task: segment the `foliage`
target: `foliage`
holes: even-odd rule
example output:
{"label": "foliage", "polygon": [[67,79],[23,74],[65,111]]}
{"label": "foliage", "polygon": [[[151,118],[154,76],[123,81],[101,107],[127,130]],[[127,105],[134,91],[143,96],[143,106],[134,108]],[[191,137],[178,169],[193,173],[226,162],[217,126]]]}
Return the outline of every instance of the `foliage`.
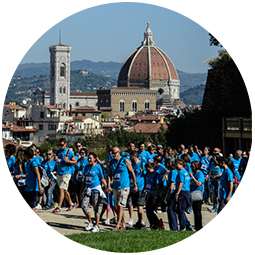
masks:
{"label": "foliage", "polygon": [[151,136],[153,144],[157,145],[161,144],[164,147],[168,146],[167,145],[167,140],[166,136],[167,130],[164,129],[163,126],[162,124],[158,131],[156,135],[155,134],[151,134]]}
{"label": "foliage", "polygon": [[209,65],[210,66],[213,68],[219,68],[217,69],[224,68],[232,59],[228,52],[227,51],[222,49],[218,51],[219,54],[217,58],[213,58],[206,61]]}
{"label": "foliage", "polygon": [[209,41],[210,46],[216,46],[223,47],[221,43],[210,33],[209,34],[209,38],[210,36]]}
{"label": "foliage", "polygon": [[194,234],[194,232],[188,231],[172,231],[156,230],[152,231],[144,230],[129,230],[127,231],[118,231],[93,233],[93,234],[86,233],[70,235],[66,236],[70,239],[83,245],[93,248],[105,251],[115,252],[122,253],[129,253],[142,252],[154,250],[166,247],[176,243]]}

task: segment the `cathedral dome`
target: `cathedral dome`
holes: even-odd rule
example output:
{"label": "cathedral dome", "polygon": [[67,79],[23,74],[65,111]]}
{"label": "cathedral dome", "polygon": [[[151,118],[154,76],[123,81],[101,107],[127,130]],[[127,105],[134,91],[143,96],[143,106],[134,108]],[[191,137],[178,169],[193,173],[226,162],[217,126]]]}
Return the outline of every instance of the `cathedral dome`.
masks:
{"label": "cathedral dome", "polygon": [[[152,89],[163,90],[165,94],[169,95],[169,86],[172,84],[178,87],[178,92],[175,97],[176,100],[179,96],[179,87],[180,83],[179,81],[177,72],[171,60],[162,50],[155,46],[155,42],[153,40],[153,35],[150,29],[149,22],[147,24],[147,28],[144,34],[144,39],[140,47],[135,50],[127,59],[124,63],[120,71],[118,79],[118,87],[140,87],[148,89]],[[164,88],[168,85],[168,89]]]}

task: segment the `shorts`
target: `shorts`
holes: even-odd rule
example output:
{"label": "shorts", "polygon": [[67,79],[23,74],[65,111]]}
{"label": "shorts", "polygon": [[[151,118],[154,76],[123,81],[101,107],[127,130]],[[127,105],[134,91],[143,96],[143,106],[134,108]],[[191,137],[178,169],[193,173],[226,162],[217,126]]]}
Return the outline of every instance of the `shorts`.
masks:
{"label": "shorts", "polygon": [[132,193],[132,202],[134,207],[139,206],[144,206],[145,200],[145,193],[142,191],[137,191],[136,193]]}
{"label": "shorts", "polygon": [[128,195],[130,191],[130,190],[129,186],[128,188],[120,189],[113,189],[114,201],[115,208],[117,205],[120,206],[125,207],[127,202]]}
{"label": "shorts", "polygon": [[71,178],[71,174],[67,174],[63,175],[59,175],[57,176],[57,180],[59,188],[64,190],[68,190],[69,182]]}
{"label": "shorts", "polygon": [[25,192],[25,199],[28,204],[32,209],[36,207],[36,202],[38,197],[38,193],[40,192],[36,191],[31,191],[29,192]]}

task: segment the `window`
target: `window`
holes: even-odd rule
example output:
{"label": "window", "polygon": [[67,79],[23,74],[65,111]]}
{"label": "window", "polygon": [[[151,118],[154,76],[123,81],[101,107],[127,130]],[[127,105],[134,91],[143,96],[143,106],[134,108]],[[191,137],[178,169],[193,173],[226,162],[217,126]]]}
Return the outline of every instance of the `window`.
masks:
{"label": "window", "polygon": [[60,77],[65,77],[66,75],[66,67],[64,63],[63,62],[60,66]]}
{"label": "window", "polygon": [[76,102],[75,105],[77,108],[79,106],[79,102]]}
{"label": "window", "polygon": [[123,105],[125,105],[124,101],[120,101],[119,104],[120,111],[125,111],[125,106]]}
{"label": "window", "polygon": [[44,112],[40,112],[40,118],[44,118]]}
{"label": "window", "polygon": [[59,87],[59,93],[62,94],[62,87]]}
{"label": "window", "polygon": [[39,124],[39,130],[43,130],[43,124]]}
{"label": "window", "polygon": [[67,93],[66,92],[66,87],[64,85],[63,90],[63,94]]}
{"label": "window", "polygon": [[138,102],[134,101],[132,103],[132,111],[137,111],[137,103]]}
{"label": "window", "polygon": [[146,101],[145,104],[145,110],[149,111],[148,110],[150,109],[150,105],[149,101]]}
{"label": "window", "polygon": [[48,130],[56,130],[56,125],[54,124],[48,124]]}
{"label": "window", "polygon": [[61,108],[66,109],[66,103],[64,101],[63,106],[63,107]]}

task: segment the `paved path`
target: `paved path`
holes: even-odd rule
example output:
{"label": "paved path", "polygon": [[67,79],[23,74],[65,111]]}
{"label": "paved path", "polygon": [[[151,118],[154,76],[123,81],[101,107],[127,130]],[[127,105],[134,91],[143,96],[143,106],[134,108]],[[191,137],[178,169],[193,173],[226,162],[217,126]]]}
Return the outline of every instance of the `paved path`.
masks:
{"label": "paved path", "polygon": [[[81,208],[76,208],[69,212],[66,211],[66,208],[62,208],[61,212],[57,214],[52,213],[52,209],[44,211],[45,210],[41,210],[37,211],[42,215],[42,220],[44,220],[47,224],[60,233],[64,235],[67,235],[86,232],[85,228],[88,222]],[[203,226],[209,223],[217,214],[215,213],[211,213],[206,209],[210,206],[206,205],[202,205],[202,216]],[[109,225],[105,225],[100,220],[99,226],[101,231],[110,231],[115,225],[111,224]],[[163,219],[164,224],[166,230],[169,230],[168,220],[167,218],[167,214],[157,214],[158,217]],[[187,217],[194,227],[194,214],[187,214]],[[137,209],[134,209],[133,214],[133,218],[135,224],[137,220]],[[124,208],[126,223],[129,219],[129,216],[127,208]],[[150,229],[149,228],[149,224],[145,212],[145,218],[146,228]],[[93,219],[94,221],[94,214],[93,209],[89,208]],[[106,217],[106,212],[103,216],[104,220]],[[128,229],[132,227],[127,224]],[[111,211],[111,218],[113,216]],[[101,206],[100,209],[101,212]]]}

